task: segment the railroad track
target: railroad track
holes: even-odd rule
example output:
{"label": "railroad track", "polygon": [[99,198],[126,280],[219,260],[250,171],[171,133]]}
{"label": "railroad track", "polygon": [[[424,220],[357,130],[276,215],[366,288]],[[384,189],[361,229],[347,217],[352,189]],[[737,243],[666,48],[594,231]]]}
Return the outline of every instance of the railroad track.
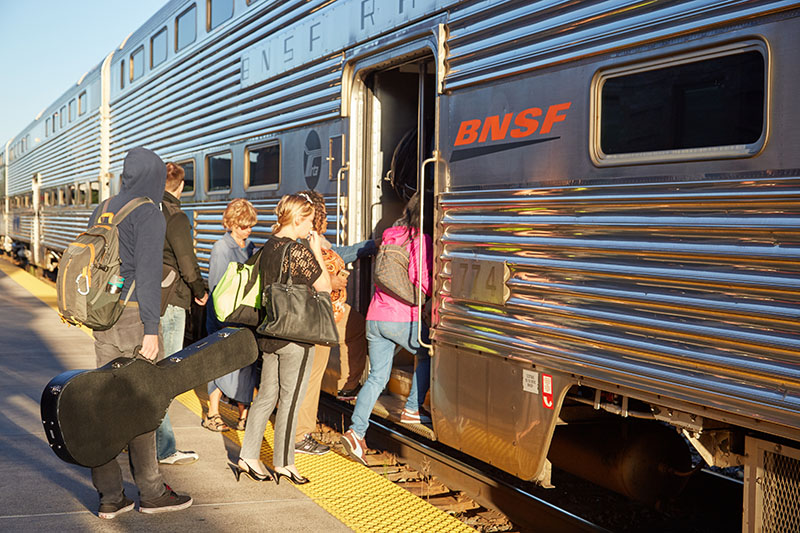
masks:
{"label": "railroad track", "polygon": [[[428,486],[428,494],[424,484],[412,483],[410,489],[446,511],[470,516],[471,505],[464,495],[481,506],[500,513],[512,523],[511,529],[501,529],[502,516],[498,521],[498,529],[484,529],[488,531],[608,532],[603,528],[554,505],[520,487],[518,480],[490,466],[465,456],[454,450],[423,438],[415,433],[390,422],[372,418],[367,440],[371,448],[383,450],[383,456],[370,461],[374,470],[382,474],[404,480],[403,473],[391,470],[397,466],[391,462],[405,463],[419,474],[406,477],[415,482],[420,479],[427,484],[433,476],[441,485]],[[342,431],[342,421],[352,415],[352,405],[335,400],[332,396],[322,393],[320,399],[319,418],[328,425]],[[399,461],[392,461],[394,455]]]}

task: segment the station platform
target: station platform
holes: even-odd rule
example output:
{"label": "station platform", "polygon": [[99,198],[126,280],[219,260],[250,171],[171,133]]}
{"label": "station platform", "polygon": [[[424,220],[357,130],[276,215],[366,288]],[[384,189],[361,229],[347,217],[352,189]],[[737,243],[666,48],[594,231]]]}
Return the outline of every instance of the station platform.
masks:
{"label": "station platform", "polygon": [[[398,487],[379,474],[332,451],[321,456],[296,455],[298,470],[312,481],[305,486],[294,486],[284,478],[279,486],[271,482],[255,482],[243,475],[238,484],[228,464],[237,460],[243,431],[213,433],[199,425],[206,399],[204,390],[191,390],[180,395],[170,406],[170,415],[179,449],[196,451],[201,459],[189,465],[160,465],[166,481],[176,492],[192,495],[195,503],[186,510],[159,514],[125,513],[110,521],[97,518],[98,496],[91,482],[89,469],[63,462],[50,450],[41,422],[39,401],[44,387],[53,377],[67,370],[95,368],[95,361],[91,331],[64,325],[56,312],[55,287],[0,259],[0,531],[313,531],[472,531],[467,526],[418,497]],[[130,475],[125,454],[120,455],[127,497],[138,501],[138,493]],[[262,448],[262,461],[271,466],[272,427],[268,424]],[[237,416],[231,411],[222,415],[233,421]]]}

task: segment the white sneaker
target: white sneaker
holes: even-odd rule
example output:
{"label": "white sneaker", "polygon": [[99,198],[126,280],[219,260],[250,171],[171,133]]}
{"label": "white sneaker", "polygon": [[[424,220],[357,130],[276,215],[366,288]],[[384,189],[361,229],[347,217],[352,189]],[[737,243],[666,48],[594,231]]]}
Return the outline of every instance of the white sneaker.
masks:
{"label": "white sneaker", "polygon": [[193,451],[180,451],[180,450],[163,459],[159,460],[159,464],[181,465],[193,463],[199,459],[199,455]]}
{"label": "white sneaker", "polygon": [[368,466],[368,464],[365,458],[367,448],[364,439],[358,437],[351,428],[341,437],[340,441],[345,449],[352,458],[363,465]]}

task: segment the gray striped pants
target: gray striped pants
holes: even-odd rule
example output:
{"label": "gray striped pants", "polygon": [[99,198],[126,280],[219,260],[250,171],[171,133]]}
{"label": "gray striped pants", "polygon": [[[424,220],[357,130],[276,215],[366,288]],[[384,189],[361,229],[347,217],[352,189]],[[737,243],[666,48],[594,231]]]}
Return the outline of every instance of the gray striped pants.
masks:
{"label": "gray striped pants", "polygon": [[263,353],[261,379],[257,394],[250,408],[245,432],[240,453],[241,458],[247,460],[256,460],[260,458],[261,443],[267,423],[277,403],[278,407],[274,425],[273,467],[283,467],[294,464],[294,437],[299,409],[307,389],[314,347],[305,348],[295,343],[290,343],[274,353]]}

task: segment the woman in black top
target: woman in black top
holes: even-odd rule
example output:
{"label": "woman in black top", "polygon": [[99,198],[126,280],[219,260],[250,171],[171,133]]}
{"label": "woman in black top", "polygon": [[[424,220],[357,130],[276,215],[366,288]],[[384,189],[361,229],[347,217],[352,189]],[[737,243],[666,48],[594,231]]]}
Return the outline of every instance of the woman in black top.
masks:
{"label": "woman in black top", "polygon": [[[259,392],[251,407],[238,463],[234,468],[237,480],[242,472],[259,481],[274,478],[277,484],[282,476],[297,484],[307,483],[308,479],[298,473],[294,464],[294,438],[298,410],[306,390],[313,356],[313,345],[262,336],[257,340],[263,355],[263,362]],[[272,235],[264,245],[259,266],[263,283],[271,283],[287,273],[290,265],[292,282],[312,286],[318,291],[331,292],[330,276],[323,265],[320,235],[313,231],[314,204],[305,194],[285,195],[276,206],[277,223],[272,227]],[[274,472],[260,461],[261,444],[267,422],[277,402],[278,406],[274,427],[273,462]],[[290,247],[285,260],[281,263],[283,248],[287,243]],[[296,241],[308,237],[309,247]]]}

